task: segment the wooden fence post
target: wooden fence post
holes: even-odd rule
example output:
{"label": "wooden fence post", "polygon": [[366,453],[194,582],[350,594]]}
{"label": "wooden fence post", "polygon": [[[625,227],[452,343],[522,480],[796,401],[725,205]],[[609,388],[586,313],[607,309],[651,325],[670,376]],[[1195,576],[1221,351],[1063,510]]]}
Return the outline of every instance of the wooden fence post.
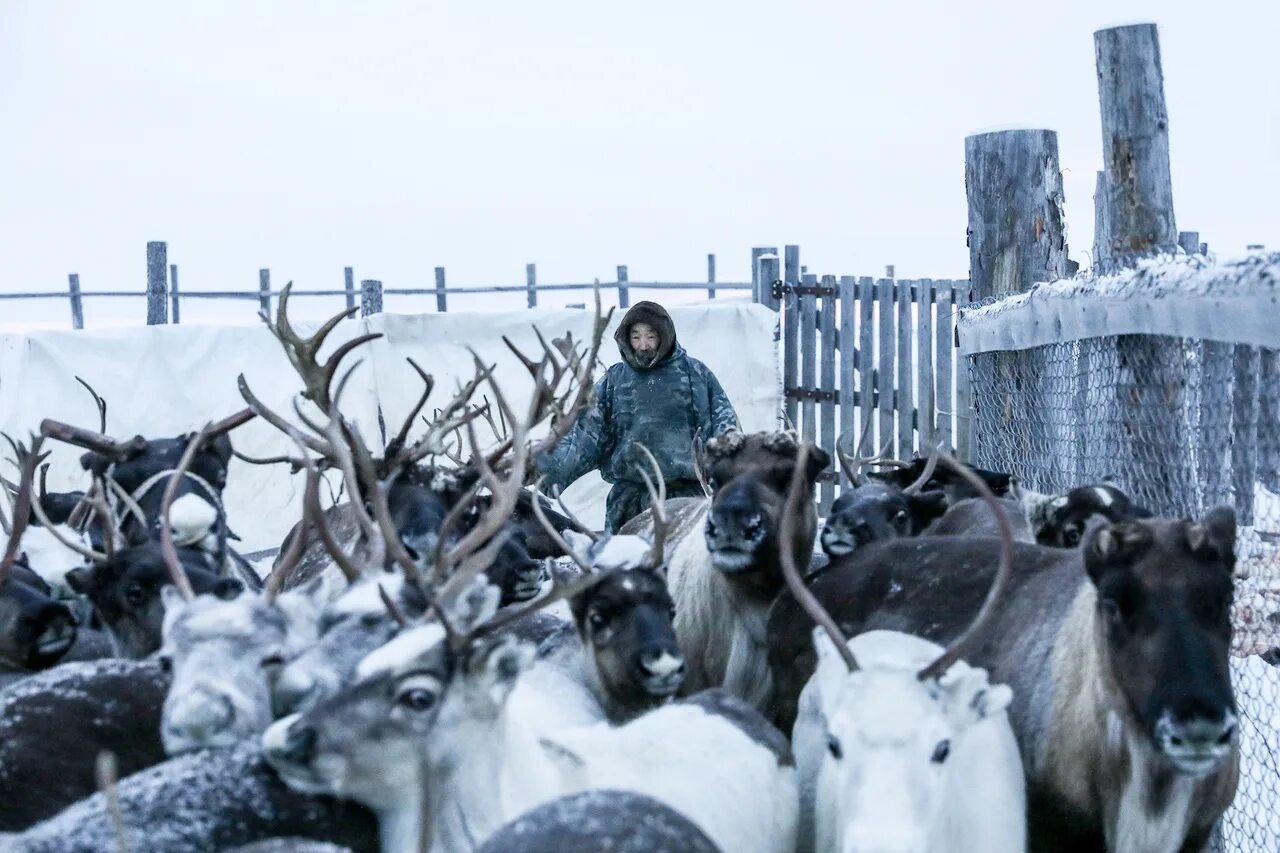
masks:
{"label": "wooden fence post", "polygon": [[1024,291],[1037,282],[1058,280],[1066,275],[1067,255],[1063,193],[1056,132],[1049,130],[1011,130],[972,135],[965,139],[965,162],[970,260],[970,280],[975,300]]}
{"label": "wooden fence post", "polygon": [[1139,24],[1099,30],[1094,35],[1107,183],[1107,204],[1112,255],[1161,249],[1171,250],[1178,242],[1173,203],[1168,142],[1168,123],[1157,29],[1154,24]]}
{"label": "wooden fence post", "polygon": [[913,325],[912,320],[912,282],[908,280],[898,280],[895,287],[897,300],[897,375],[895,405],[898,415],[898,429],[896,458],[904,460],[911,458],[914,444],[912,416],[914,410],[912,358]]}
{"label": "wooden fence post", "polygon": [[271,294],[270,273],[269,269],[260,269],[259,274],[259,296],[258,298],[260,310],[267,318],[271,318]]}
{"label": "wooden fence post", "polygon": [[447,313],[447,300],[446,273],[444,267],[435,267],[434,271],[435,277],[435,288],[437,307],[438,313]]}
{"label": "wooden fence post", "polygon": [[848,435],[850,441],[855,440],[855,386],[854,375],[862,357],[857,348],[855,337],[856,297],[854,276],[841,276],[839,280],[840,319],[838,334],[839,352],[839,403],[838,424],[832,456],[841,490],[851,486],[834,451],[839,451],[839,443],[841,435]]}
{"label": "wooden fence post", "polygon": [[[800,346],[798,334],[801,321],[799,296],[788,289],[801,283],[799,268],[799,245],[785,245],[782,273],[778,278],[784,283],[781,304],[783,319],[783,364],[784,388],[794,389],[799,387],[798,372]],[[798,422],[798,398],[789,396],[785,400],[786,416],[793,429]]]}
{"label": "wooden fence post", "polygon": [[175,324],[180,324],[180,305],[178,271],[178,266],[172,263],[169,267],[169,285],[171,305],[171,321]]}
{"label": "wooden fence post", "polygon": [[[817,437],[816,408],[813,392],[817,387],[816,297],[811,294],[794,294],[800,307],[800,382],[797,390],[800,395],[801,433],[804,441],[814,443]],[[804,274],[798,283],[807,288],[816,288],[818,278],[814,275]]]}
{"label": "wooden fence post", "polygon": [[[821,339],[820,366],[820,391],[823,395],[819,408],[820,432],[820,447],[835,459],[836,427],[836,279],[834,275],[823,275],[821,281],[822,288],[820,329]],[[825,515],[834,500],[835,476],[822,480],[819,492],[821,512]]]}
{"label": "wooden fence post", "polygon": [[383,286],[380,280],[361,280],[361,315],[366,317],[375,314],[381,313],[383,309]]}
{"label": "wooden fence post", "polygon": [[1178,243],[1185,253],[1189,255],[1197,253],[1200,245],[1199,231],[1181,231],[1178,236]]}
{"label": "wooden fence post", "polygon": [[69,297],[73,328],[77,330],[82,330],[84,326],[83,304],[78,274],[73,273],[69,275]]}
{"label": "wooden fence post", "polygon": [[[1130,264],[1137,254],[1154,250],[1173,251],[1178,241],[1173,203],[1168,144],[1168,124],[1157,30],[1153,23],[1098,30],[1094,36],[1107,188],[1110,252],[1113,258]],[[1117,425],[1109,439],[1132,459],[1166,458],[1160,476],[1141,484],[1121,483],[1127,489],[1143,488],[1134,497],[1158,514],[1180,514],[1187,498],[1183,485],[1196,479],[1183,412],[1187,393],[1180,343],[1141,335],[1121,335],[1115,340],[1118,374],[1108,405],[1117,407],[1101,421]],[[1203,406],[1227,408],[1226,388],[1205,388]],[[1252,497],[1252,490],[1238,497],[1237,511],[1244,515]],[[1236,373],[1236,386],[1248,386],[1251,378]],[[1232,428],[1237,442],[1244,440],[1244,430]],[[1118,460],[1108,459],[1105,464],[1113,467]]]}
{"label": "wooden fence post", "polygon": [[[753,301],[768,307],[777,312],[781,306],[781,302],[774,298],[772,287],[773,281],[761,281],[759,275],[758,258],[762,255],[778,255],[777,247],[754,247],[752,251],[752,267]],[[798,282],[798,278],[794,281]]]}
{"label": "wooden fence post", "polygon": [[167,267],[167,244],[161,240],[147,243],[147,325],[167,324],[167,304],[168,298],[166,277]]}
{"label": "wooden fence post", "polygon": [[879,347],[877,389],[879,416],[879,435],[865,455],[876,452],[887,445],[892,452],[895,433],[895,371],[896,339],[894,327],[895,304],[894,279],[884,278],[877,282],[877,316]]}
{"label": "wooden fence post", "polygon": [[1098,271],[1110,257],[1110,226],[1108,216],[1108,196],[1106,175],[1105,171],[1099,170],[1096,177],[1094,200],[1095,228],[1093,247],[1093,268]]}
{"label": "wooden fence post", "polygon": [[354,271],[352,267],[344,267],[344,289],[346,309],[349,311],[356,307],[356,300],[354,280]]}
{"label": "wooden fence post", "polygon": [[[714,285],[716,278],[716,255],[712,253],[707,255],[708,279],[708,285]],[[716,298],[716,290],[714,286],[709,286],[707,291],[708,299],[713,300]]]}
{"label": "wooden fence post", "polygon": [[628,282],[628,269],[626,265],[617,265],[618,299],[618,306],[622,308],[628,308],[630,305]]}
{"label": "wooden fence post", "polygon": [[537,288],[536,267],[536,263],[528,263],[526,266],[526,276],[527,308],[537,308]]}
{"label": "wooden fence post", "polygon": [[[870,277],[861,277],[858,281],[859,346],[858,350],[859,400],[860,415],[857,430],[849,439],[853,441],[866,430],[872,446],[876,447],[874,429],[867,426],[874,420],[876,403],[875,319],[875,281]],[[850,453],[869,455],[876,450],[865,450],[860,447],[850,447]]]}
{"label": "wooden fence post", "polygon": [[934,335],[933,314],[934,283],[930,278],[917,281],[916,318],[916,409],[917,413],[916,426],[919,438],[919,454],[925,456],[932,451],[934,443],[934,423],[936,410],[934,391],[934,363],[932,349]]}
{"label": "wooden fence post", "polygon": [[[774,281],[780,274],[780,260],[776,254],[765,254],[758,257],[758,270],[753,271],[753,276],[757,274],[762,278],[768,278]],[[784,372],[782,379],[782,392],[783,408],[777,419],[783,420],[787,407],[790,403],[790,397],[788,397],[788,380]]]}

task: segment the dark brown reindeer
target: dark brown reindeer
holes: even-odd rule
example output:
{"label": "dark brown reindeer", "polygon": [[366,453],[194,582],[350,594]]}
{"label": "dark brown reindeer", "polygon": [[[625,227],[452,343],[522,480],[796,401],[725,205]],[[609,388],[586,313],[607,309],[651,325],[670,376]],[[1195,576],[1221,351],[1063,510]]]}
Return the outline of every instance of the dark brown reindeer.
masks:
{"label": "dark brown reindeer", "polygon": [[[1017,543],[1013,571],[998,614],[967,641],[966,659],[1012,688],[1018,700],[1009,710],[1028,779],[1030,849],[1037,851],[1199,851],[1234,794],[1238,775],[1237,719],[1228,666],[1236,520],[1231,509],[1219,508],[1200,521],[1147,519],[1107,524],[1096,529],[1079,550]],[[847,634],[881,628],[910,632],[939,643],[951,642],[983,603],[997,562],[998,540],[981,537],[925,537],[876,543],[836,562],[809,587]],[[769,615],[770,663],[777,682],[782,721],[793,719],[796,695],[813,668],[806,615],[785,597]]]}
{"label": "dark brown reindeer", "polygon": [[[771,704],[772,686],[765,655],[765,621],[768,608],[784,586],[780,557],[781,548],[790,549],[800,566],[809,564],[817,529],[816,507],[809,501],[791,539],[780,537],[780,521],[800,445],[793,434],[785,432],[749,434],[733,431],[706,442],[707,478],[713,497],[668,500],[669,529],[667,534],[668,582],[676,606],[675,629],[686,663],[684,694],[718,686],[763,711]],[[820,472],[830,465],[828,453],[810,446],[803,476],[809,495]],[[647,512],[623,527],[621,533],[652,533],[654,514]]]}

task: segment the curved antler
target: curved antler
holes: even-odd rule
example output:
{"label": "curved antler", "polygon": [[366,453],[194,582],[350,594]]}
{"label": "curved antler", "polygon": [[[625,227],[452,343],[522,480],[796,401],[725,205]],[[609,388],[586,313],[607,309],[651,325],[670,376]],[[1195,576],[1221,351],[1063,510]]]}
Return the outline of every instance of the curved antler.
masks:
{"label": "curved antler", "polygon": [[77,427],[58,421],[46,418],[40,422],[39,430],[42,437],[50,438],[90,450],[112,459],[124,459],[145,449],[147,445],[146,439],[138,435],[126,441],[119,441],[107,435]]}
{"label": "curved antler", "polygon": [[999,562],[995,578],[983,604],[970,626],[958,637],[949,644],[940,656],[917,674],[920,680],[939,677],[964,655],[969,645],[995,614],[995,608],[1007,587],[1012,574],[1014,551],[1014,541],[1011,526],[1002,506],[983,479],[979,477],[967,466],[945,453],[939,452],[938,459],[967,481],[978,493],[980,497],[991,509],[995,517],[1001,543]]}
{"label": "curved antler", "polygon": [[9,537],[3,554],[0,558],[0,585],[5,582],[20,553],[21,540],[31,516],[31,508],[35,503],[32,498],[36,470],[43,458],[39,453],[44,437],[32,437],[32,446],[29,451],[6,435],[5,437],[13,447],[20,467],[19,489],[14,504],[14,517],[11,523]]}
{"label": "curved antler", "polygon": [[915,495],[919,493],[930,479],[932,477],[938,463],[938,459],[941,452],[941,446],[939,444],[929,456],[921,475],[913,482],[903,489],[903,493],[909,495]]}
{"label": "curved antler", "polygon": [[659,464],[654,456],[646,446],[638,442],[633,442],[634,446],[644,454],[652,467],[657,486],[643,469],[638,469],[650,496],[654,526],[653,541],[645,562],[646,567],[655,569],[661,566],[665,559],[665,545],[668,521],[665,510],[666,496],[666,484]]}
{"label": "curved antler", "polygon": [[785,582],[792,594],[817,625],[823,628],[834,644],[851,672],[859,668],[857,661],[842,631],[831,616],[804,583],[800,575],[793,550],[790,546],[795,537],[796,525],[801,503],[809,497],[804,486],[804,478],[808,460],[809,444],[805,442],[800,445],[787,494],[779,535],[781,565]]}
{"label": "curved antler", "polygon": [[178,464],[170,477],[163,494],[160,513],[161,521],[161,552],[174,585],[185,600],[195,599],[194,591],[182,566],[174,543],[170,519],[171,508],[179,485],[195,454],[204,443],[212,423],[200,430],[189,442]]}

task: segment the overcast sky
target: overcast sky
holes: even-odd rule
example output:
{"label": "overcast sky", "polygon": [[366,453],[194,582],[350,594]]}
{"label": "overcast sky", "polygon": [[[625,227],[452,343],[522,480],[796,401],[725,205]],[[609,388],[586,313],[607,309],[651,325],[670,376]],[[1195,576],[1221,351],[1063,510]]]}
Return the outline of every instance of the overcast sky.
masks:
{"label": "overcast sky", "polygon": [[[891,262],[902,277],[963,278],[968,270],[962,141],[967,134],[999,126],[1049,127],[1059,132],[1072,254],[1085,265],[1092,238],[1092,191],[1101,156],[1092,31],[1144,19],[1160,25],[1178,227],[1198,230],[1216,251],[1235,252],[1254,242],[1280,247],[1280,67],[1275,58],[1280,6],[1275,0],[1000,2],[644,2],[228,2],[0,0],[0,289],[63,290],[68,272],[79,272],[85,290],[142,288],[146,240],[166,240],[185,289],[253,289],[260,266],[305,288],[340,287],[344,265],[390,286],[429,286],[434,265],[447,266],[451,285],[522,283],[525,262],[536,261],[541,281],[607,279],[625,262],[633,279],[702,280],[709,251],[718,254],[720,280],[746,280],[752,245],[799,243],[811,271],[876,276]],[[0,302],[0,323],[67,323],[66,303]],[[117,316],[142,319],[143,305],[92,301],[85,307],[90,325]],[[253,305],[186,307],[189,321],[253,317]],[[432,303],[388,300],[388,310],[425,310]]]}

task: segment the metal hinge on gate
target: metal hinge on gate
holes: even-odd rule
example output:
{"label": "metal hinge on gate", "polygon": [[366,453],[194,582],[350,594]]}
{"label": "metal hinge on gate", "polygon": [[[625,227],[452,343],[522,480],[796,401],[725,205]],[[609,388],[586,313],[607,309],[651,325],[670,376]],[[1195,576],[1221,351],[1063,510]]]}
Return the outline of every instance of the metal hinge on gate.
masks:
{"label": "metal hinge on gate", "polygon": [[835,287],[816,285],[791,284],[781,280],[772,282],[772,296],[775,301],[781,301],[786,294],[793,293],[801,296],[806,295],[830,297],[839,296],[839,289]]}
{"label": "metal hinge on gate", "polygon": [[785,393],[785,397],[802,400],[812,400],[820,402],[827,401],[835,401],[836,395],[834,391],[830,391],[808,388],[788,388]]}

